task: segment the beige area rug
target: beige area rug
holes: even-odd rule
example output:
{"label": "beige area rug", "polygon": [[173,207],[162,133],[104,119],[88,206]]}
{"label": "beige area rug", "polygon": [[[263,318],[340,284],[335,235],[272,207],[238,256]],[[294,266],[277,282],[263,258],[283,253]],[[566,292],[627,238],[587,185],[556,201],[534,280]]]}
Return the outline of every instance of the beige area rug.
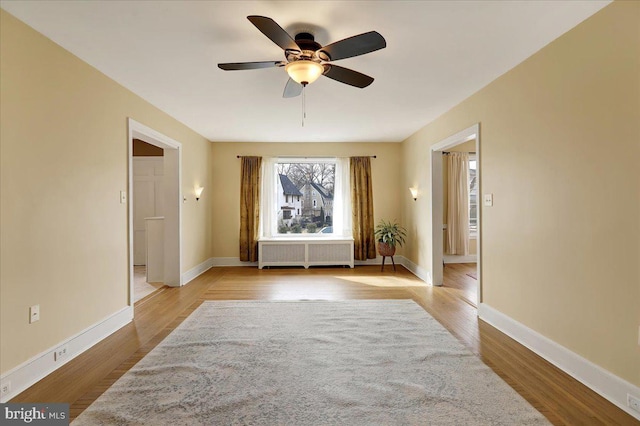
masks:
{"label": "beige area rug", "polygon": [[412,300],[363,300],[359,301],[307,301],[285,302],[250,301],[205,302],[162,342],[121,378],[76,419],[74,425],[309,425],[542,425],[548,421]]}

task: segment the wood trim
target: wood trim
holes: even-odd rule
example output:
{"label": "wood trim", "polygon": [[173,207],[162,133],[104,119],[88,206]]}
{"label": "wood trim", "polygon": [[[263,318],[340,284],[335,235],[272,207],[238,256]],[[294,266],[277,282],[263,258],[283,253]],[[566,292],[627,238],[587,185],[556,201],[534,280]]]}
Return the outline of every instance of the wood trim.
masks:
{"label": "wood trim", "polygon": [[336,300],[359,299],[412,299],[426,310],[464,345],[553,423],[557,425],[578,424],[638,424],[634,418],[513,339],[477,317],[478,311],[464,300],[457,288],[427,286],[402,266],[395,272],[380,272],[379,266],[361,266],[356,268],[282,269],[260,270],[254,267],[236,268],[213,268],[194,279],[189,285],[175,288],[166,287],[135,304],[136,316],[132,322],[57,370],[14,398],[11,402],[65,402],[71,404],[71,419],[75,417],[167,335],[204,300],[274,300],[317,299]]}
{"label": "wood trim", "polygon": [[[183,202],[182,187],[182,144],[175,140],[129,117],[127,121],[128,127],[128,179],[127,188],[129,196],[128,205],[129,291],[129,305],[134,306],[134,280],[133,237],[134,233],[133,226],[133,143],[134,139],[139,139],[153,145],[164,149],[164,170],[165,182],[163,186],[165,193],[164,215],[165,219],[165,251],[166,255],[164,264],[165,270],[164,276],[166,284],[172,286],[180,286],[182,281],[182,206]],[[176,203],[165,202],[169,199],[173,199]]]}
{"label": "wood trim", "polygon": [[[478,158],[478,164],[480,164],[480,124],[477,123],[430,146],[429,155],[430,180],[429,187],[431,192],[430,203],[432,217],[428,224],[431,237],[431,246],[430,267],[433,285],[441,286],[443,279],[442,261],[443,257],[443,235],[441,231],[444,222],[443,213],[443,201],[442,150],[476,139],[476,150]],[[478,262],[480,261],[481,245],[481,222],[480,209],[478,209]],[[480,270],[478,273],[478,303],[481,298]],[[478,167],[478,179],[481,184],[480,167]],[[482,188],[479,184],[479,193]]]}
{"label": "wood trim", "polygon": [[[4,403],[72,360],[132,321],[133,317],[133,308],[128,306],[86,329],[46,350],[7,372],[0,379],[0,383],[4,384],[10,382],[12,390],[1,398],[0,402]],[[68,347],[67,356],[59,360],[55,360],[54,353],[57,349],[65,345]]]}
{"label": "wood trim", "polygon": [[402,265],[423,281],[429,285],[433,285],[432,279],[430,271],[429,271],[414,263],[410,260],[402,256],[396,256],[396,259],[398,259],[398,263]]}
{"label": "wood trim", "polygon": [[585,385],[623,410],[640,420],[640,412],[636,412],[627,406],[627,394],[640,396],[640,387],[634,385],[623,380],[586,359],[531,329],[486,304],[482,303],[479,307],[479,315],[481,319],[512,338]]}
{"label": "wood trim", "polygon": [[444,255],[443,257],[443,261],[445,264],[458,263],[478,263],[478,256],[474,254],[475,255],[465,255],[467,256],[459,255]]}
{"label": "wood trim", "polygon": [[210,258],[197,265],[181,275],[181,285],[185,285],[205,272],[214,266],[213,263],[213,258]]}
{"label": "wood trim", "polygon": [[212,262],[212,267],[247,267],[249,266],[254,267],[258,267],[258,262],[248,262],[240,261],[239,257],[215,257],[211,258]]}
{"label": "wood trim", "polygon": [[[432,285],[430,272],[401,255],[398,255],[394,257],[398,262],[398,264],[402,265],[420,279],[429,285]],[[259,262],[243,262],[239,260],[239,257],[216,257],[209,259],[212,267],[257,267]],[[379,256],[374,259],[370,259],[366,261],[354,261],[354,266],[380,265],[382,260]]]}

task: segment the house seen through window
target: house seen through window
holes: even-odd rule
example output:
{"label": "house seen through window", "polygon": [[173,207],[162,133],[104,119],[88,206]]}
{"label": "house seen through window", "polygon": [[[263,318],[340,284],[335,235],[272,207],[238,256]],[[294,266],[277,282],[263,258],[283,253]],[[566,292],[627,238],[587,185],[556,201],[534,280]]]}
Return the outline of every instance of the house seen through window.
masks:
{"label": "house seen through window", "polygon": [[333,206],[336,163],[331,161],[313,162],[293,159],[289,162],[280,162],[276,163],[278,197],[277,198],[277,234],[297,234],[318,236],[322,234],[333,234]]}

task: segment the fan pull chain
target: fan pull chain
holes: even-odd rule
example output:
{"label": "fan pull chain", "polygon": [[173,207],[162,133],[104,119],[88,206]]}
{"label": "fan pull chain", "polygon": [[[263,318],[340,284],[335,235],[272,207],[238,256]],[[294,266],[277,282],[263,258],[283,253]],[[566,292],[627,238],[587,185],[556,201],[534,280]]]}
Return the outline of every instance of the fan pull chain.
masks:
{"label": "fan pull chain", "polygon": [[302,96],[302,127],[304,127],[305,120],[306,116],[306,89],[305,91],[306,85],[303,85]]}

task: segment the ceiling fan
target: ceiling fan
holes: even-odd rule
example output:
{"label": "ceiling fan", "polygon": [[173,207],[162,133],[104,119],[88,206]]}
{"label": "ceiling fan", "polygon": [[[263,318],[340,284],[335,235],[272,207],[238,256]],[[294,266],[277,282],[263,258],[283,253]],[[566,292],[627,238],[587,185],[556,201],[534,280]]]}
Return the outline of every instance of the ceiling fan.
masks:
{"label": "ceiling fan", "polygon": [[304,87],[313,82],[322,75],[342,83],[361,88],[367,87],[373,82],[374,78],[353,70],[335,65],[329,62],[366,54],[386,47],[386,41],[378,32],[372,31],[354,36],[323,46],[316,42],[312,34],[305,32],[299,33],[293,38],[279,25],[272,18],[251,15],[246,18],[252,23],[268,38],[283,49],[286,60],[282,61],[272,61],[233,63],[218,63],[219,68],[226,71],[255,69],[277,67],[284,67],[290,77],[285,86],[283,97],[288,98],[298,96],[302,93]]}

